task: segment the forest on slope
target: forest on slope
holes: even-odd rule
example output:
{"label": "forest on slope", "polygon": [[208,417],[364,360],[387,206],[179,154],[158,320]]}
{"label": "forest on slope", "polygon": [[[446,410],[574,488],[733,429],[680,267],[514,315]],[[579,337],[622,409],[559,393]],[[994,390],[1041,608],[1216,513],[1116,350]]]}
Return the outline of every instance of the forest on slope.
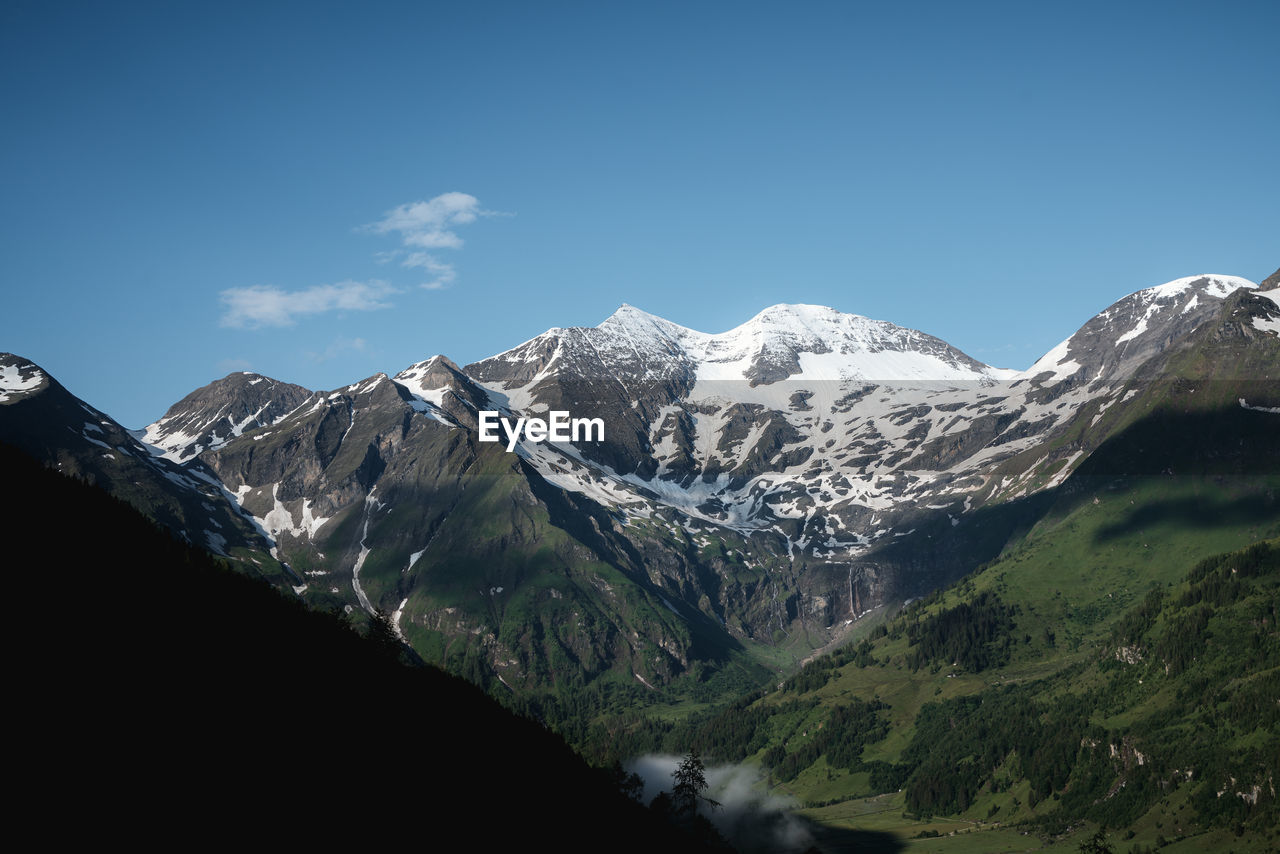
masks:
{"label": "forest on slope", "polygon": [[422,843],[449,838],[461,849],[515,848],[538,840],[563,850],[722,850],[722,842],[693,837],[655,816],[621,791],[617,774],[591,767],[544,725],[512,714],[465,681],[416,661],[383,621],[361,636],[341,613],[317,612],[183,541],[95,487],[45,468],[21,452],[0,443],[0,468],[7,476],[1,513],[24,638],[15,656],[14,709],[23,748],[10,769],[24,787],[18,803],[28,818],[46,821],[56,837],[187,843],[193,840],[319,841],[367,844],[371,840]]}

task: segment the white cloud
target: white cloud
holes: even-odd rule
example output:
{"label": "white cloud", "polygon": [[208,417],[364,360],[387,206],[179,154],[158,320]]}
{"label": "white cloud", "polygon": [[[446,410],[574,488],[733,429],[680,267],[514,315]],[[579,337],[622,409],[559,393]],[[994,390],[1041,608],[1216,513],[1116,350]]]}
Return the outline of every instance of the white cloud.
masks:
{"label": "white cloud", "polygon": [[[448,288],[458,278],[454,266],[433,254],[438,250],[462,248],[463,242],[455,230],[482,217],[511,215],[482,209],[477,198],[466,193],[448,192],[429,199],[401,205],[389,211],[377,222],[361,227],[361,231],[399,235],[400,248],[374,253],[375,261],[383,264],[398,260],[403,268],[425,271],[426,279],[418,286],[429,291]],[[219,321],[223,327],[246,328],[291,326],[301,317],[339,310],[366,311],[391,307],[388,297],[403,290],[381,280],[347,281],[290,291],[269,284],[223,290],[219,295],[225,310]],[[330,357],[327,352],[311,356],[322,360]]]}
{"label": "white cloud", "polygon": [[369,230],[383,234],[393,233],[399,235],[403,248],[394,252],[380,252],[375,257],[382,263],[403,256],[402,267],[425,269],[433,277],[419,286],[425,289],[436,290],[447,288],[456,278],[456,271],[452,265],[423,250],[460,249],[465,243],[455,230],[458,226],[470,224],[480,217],[503,215],[498,212],[482,209],[477,198],[462,192],[448,192],[427,200],[401,205],[387,212],[381,220],[364,227]]}
{"label": "white cloud", "polygon": [[220,299],[227,308],[220,321],[223,326],[239,328],[258,328],[268,326],[288,326],[294,324],[298,317],[336,310],[367,311],[391,307],[386,298],[400,291],[383,280],[371,280],[367,282],[346,281],[333,284],[319,285],[297,291],[287,291],[274,286],[262,285],[224,290],[220,294]]}
{"label": "white cloud", "polygon": [[399,232],[405,246],[426,249],[461,248],[463,241],[452,228],[476,221],[476,217],[490,213],[480,209],[478,199],[466,193],[448,192],[428,200],[401,205],[385,214],[382,220],[368,227],[379,233]]}
{"label": "white cloud", "polygon": [[430,290],[437,290],[444,289],[456,279],[456,272],[453,265],[443,262],[424,252],[413,252],[402,262],[402,266],[408,268],[422,268],[435,278],[423,283],[419,287]]}

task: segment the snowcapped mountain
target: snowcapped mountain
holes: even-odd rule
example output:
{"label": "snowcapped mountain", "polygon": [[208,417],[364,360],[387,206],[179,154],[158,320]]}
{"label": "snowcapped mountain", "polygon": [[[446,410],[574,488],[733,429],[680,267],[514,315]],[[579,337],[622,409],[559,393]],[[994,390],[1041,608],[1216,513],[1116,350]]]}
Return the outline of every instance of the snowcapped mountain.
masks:
{"label": "snowcapped mountain", "polygon": [[[625,304],[596,328],[553,329],[515,348],[467,367],[467,374],[505,393],[511,406],[520,409],[546,402],[556,382],[614,377],[619,385],[635,382],[643,390],[656,381],[684,390],[717,382],[745,383],[753,389],[786,380],[894,382],[917,381],[965,382],[1008,378],[1014,373],[988,367],[934,337],[885,322],[811,305],[779,305],[766,309],[745,323],[724,333],[710,334],[688,329]],[[693,396],[704,396],[710,391],[704,388]]]}
{"label": "snowcapped mountain", "polygon": [[193,458],[203,451],[220,447],[246,430],[271,424],[291,411],[310,395],[310,391],[300,386],[280,382],[249,372],[243,372],[230,375],[193,392],[171,407],[160,420],[148,426],[138,437],[144,442],[161,450],[163,456],[176,462],[182,462]]}
{"label": "snowcapped mountain", "polygon": [[[554,328],[510,350],[460,369],[441,355],[409,367],[390,380],[409,409],[445,427],[473,433],[480,408],[533,416],[560,409],[607,424],[604,442],[555,444],[522,440],[515,452],[547,482],[611,508],[628,526],[642,520],[775,536],[792,560],[799,554],[828,563],[855,561],[879,543],[910,530],[912,518],[945,510],[955,523],[984,503],[1024,495],[1061,482],[1086,454],[1083,443],[1051,443],[1087,405],[1094,421],[1123,394],[1123,384],[1143,364],[1213,316],[1230,293],[1257,286],[1239,277],[1195,276],[1136,292],[1112,305],[1024,372],[995,369],[924,333],[819,306],[778,304],[728,332],[704,334],[625,305],[595,328]],[[170,427],[169,453],[187,454],[240,428],[221,413],[229,404],[210,392],[211,405],[151,425],[149,437]],[[252,396],[238,406],[236,419],[262,410],[262,400]],[[296,413],[316,407],[289,399]],[[205,429],[220,417],[224,432]]]}
{"label": "snowcapped mountain", "polygon": [[[513,409],[537,413],[556,408],[603,419],[608,426],[604,443],[565,448],[525,444],[522,449],[542,474],[562,486],[621,497],[654,495],[685,513],[717,523],[762,528],[768,502],[754,478],[772,472],[789,483],[804,471],[817,449],[833,450],[833,409],[847,410],[876,386],[913,389],[915,395],[994,384],[1015,374],[986,366],[934,337],[888,323],[817,306],[781,305],[766,309],[743,325],[721,334],[699,333],[625,305],[596,328],[553,329],[510,351],[468,366],[465,370]],[[876,442],[882,434],[873,426],[858,438]],[[899,408],[885,398],[885,413]]]}
{"label": "snowcapped mountain", "polygon": [[771,531],[785,538],[789,552],[806,549],[814,558],[852,561],[882,539],[901,533],[920,512],[946,510],[955,520],[991,499],[1017,496],[1062,481],[1083,456],[1082,449],[1055,448],[992,481],[992,471],[1059,434],[1085,404],[1113,402],[1121,384],[1142,364],[1212,316],[1231,292],[1254,284],[1234,277],[1200,276],[1137,292],[1111,306],[1023,373],[985,366],[936,338],[887,323],[816,306],[776,305],[725,334],[698,333],[626,305],[595,329],[556,329],[465,370],[515,409],[534,413],[569,408],[610,425],[605,444],[570,447],[525,443],[520,450],[545,479],[642,519],[667,508],[704,523],[750,531]]}
{"label": "snowcapped mountain", "polygon": [[[480,667],[511,687],[551,685],[568,661],[589,680],[611,669],[650,686],[688,672],[695,661],[725,661],[744,640],[819,645],[874,607],[920,594],[972,568],[1026,521],[998,511],[1067,481],[1101,447],[1155,411],[1226,406],[1238,417],[1273,418],[1280,407],[1280,291],[1233,277],[1197,276],[1136,292],[1107,308],[1024,372],[995,369],[924,333],[819,306],[775,305],[726,333],[701,333],[625,305],[595,328],[554,328],[514,348],[461,369],[442,355],[332,391],[315,392],[252,374],[233,374],[187,396],[139,435],[153,453],[100,413],[66,395],[57,416],[41,415],[24,435],[49,437],[32,453],[97,472],[120,489],[140,474],[110,475],[105,458],[126,455],[187,500],[223,506],[220,524],[246,528],[238,542],[260,566],[287,566],[294,590],[317,606],[387,612],[397,631],[426,657],[466,672]],[[494,443],[478,441],[478,413],[485,409],[516,419],[559,410],[605,423],[603,441]],[[0,409],[8,435],[51,381],[28,362],[0,359]],[[187,509],[167,521],[222,550],[215,525]]]}

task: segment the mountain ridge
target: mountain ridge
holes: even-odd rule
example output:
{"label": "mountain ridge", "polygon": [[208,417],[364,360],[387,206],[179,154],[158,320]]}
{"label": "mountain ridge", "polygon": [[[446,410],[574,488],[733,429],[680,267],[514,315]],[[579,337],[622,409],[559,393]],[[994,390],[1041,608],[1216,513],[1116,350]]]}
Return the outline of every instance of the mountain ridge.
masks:
{"label": "mountain ridge", "polygon": [[[1036,364],[1046,369],[1013,373],[984,366],[930,335],[822,307],[780,304],[723,334],[699,333],[625,305],[597,327],[558,328],[463,369],[441,355],[331,391],[315,391],[239,373],[190,394],[144,433],[169,443],[158,450],[216,482],[235,517],[253,522],[257,562],[287,566],[294,592],[319,607],[340,607],[370,617],[380,610],[427,659],[524,692],[613,680],[644,693],[788,650],[800,656],[833,640],[868,613],[923,593],[963,572],[991,510],[1062,484],[1104,439],[1135,419],[1136,407],[1168,400],[1158,382],[1193,334],[1227,310],[1222,345],[1212,363],[1262,372],[1274,358],[1273,303],[1244,280],[1201,275],[1122,297]],[[512,453],[477,440],[476,415],[485,408],[528,417],[556,409],[605,420],[606,440],[598,444],[518,441]],[[872,381],[858,368],[866,356],[899,361],[897,379]],[[1271,398],[1250,388],[1239,406],[1272,408]],[[951,558],[930,543],[955,542]],[[1224,376],[1223,395],[1241,380]]]}

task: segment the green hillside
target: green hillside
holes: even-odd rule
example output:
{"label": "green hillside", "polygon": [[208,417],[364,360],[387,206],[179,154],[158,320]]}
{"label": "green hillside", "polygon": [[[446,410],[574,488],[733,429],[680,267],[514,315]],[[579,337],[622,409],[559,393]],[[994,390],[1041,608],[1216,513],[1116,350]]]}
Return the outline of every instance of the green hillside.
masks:
{"label": "green hillside", "polygon": [[[1237,850],[1271,850],[1280,818],[1273,789],[1280,749],[1280,638],[1277,634],[1280,546],[1280,479],[1274,478],[1080,478],[1017,546],[952,587],[913,604],[854,644],[815,661],[768,696],[651,735],[670,743],[689,742],[722,759],[763,762],[777,787],[808,805],[806,816],[843,827],[891,831],[911,841],[910,850],[1022,850],[1065,837],[1072,846],[1099,825],[1108,829],[1119,851],[1183,839],[1215,849],[1228,837]],[[982,841],[948,834],[982,832]],[[1196,519],[1180,508],[1205,508]]]}

